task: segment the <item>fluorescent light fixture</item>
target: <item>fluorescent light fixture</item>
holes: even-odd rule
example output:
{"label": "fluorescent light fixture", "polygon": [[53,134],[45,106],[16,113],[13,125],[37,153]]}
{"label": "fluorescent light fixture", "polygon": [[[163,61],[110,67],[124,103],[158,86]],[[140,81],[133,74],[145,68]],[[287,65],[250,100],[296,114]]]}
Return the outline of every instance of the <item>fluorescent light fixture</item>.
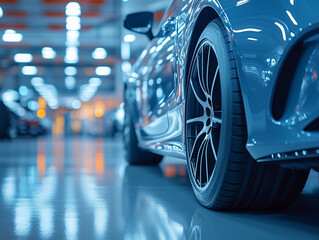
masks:
{"label": "fluorescent light fixture", "polygon": [[132,66],[130,62],[126,61],[125,61],[123,62],[122,63],[122,71],[125,72],[130,72],[132,70]]}
{"label": "fluorescent light fixture", "polygon": [[43,85],[44,81],[43,78],[39,77],[33,77],[31,80],[31,84],[36,87],[36,86],[40,86]]}
{"label": "fluorescent light fixture", "polygon": [[64,59],[65,62],[68,63],[77,63],[79,59],[78,54],[78,48],[73,46],[71,47],[67,47],[66,50],[66,55]]}
{"label": "fluorescent light fixture", "polygon": [[24,86],[20,86],[19,89],[19,94],[22,96],[27,96],[29,91],[28,87]]}
{"label": "fluorescent light fixture", "polygon": [[78,63],[79,60],[78,57],[75,57],[65,56],[64,61],[65,63],[70,64],[74,64]]}
{"label": "fluorescent light fixture", "polygon": [[10,89],[9,89],[5,91],[2,96],[2,100],[5,101],[15,101],[19,100],[19,95],[17,91]]}
{"label": "fluorescent light fixture", "polygon": [[72,89],[74,88],[76,83],[76,79],[74,77],[70,76],[69,76],[65,78],[65,85],[67,89]]}
{"label": "fluorescent light fixture", "polygon": [[39,105],[38,102],[37,102],[33,100],[31,100],[30,102],[29,100],[27,107],[28,105],[28,108],[32,111],[37,111],[39,109]]}
{"label": "fluorescent light fixture", "polygon": [[81,7],[79,3],[75,2],[71,2],[66,5],[66,9],[65,12],[67,16],[80,16],[81,14]]}
{"label": "fluorescent light fixture", "polygon": [[107,76],[111,74],[111,68],[107,66],[100,66],[98,67],[97,67],[95,71],[96,75],[101,76]]}
{"label": "fluorescent light fixture", "polygon": [[69,66],[65,68],[64,71],[65,75],[69,76],[73,76],[77,74],[77,68],[75,67]]}
{"label": "fluorescent light fixture", "polygon": [[125,42],[124,41],[121,45],[121,58],[124,60],[129,60],[130,58],[130,54],[131,56],[130,51],[131,51],[130,44]]}
{"label": "fluorescent light fixture", "polygon": [[18,63],[29,63],[33,60],[33,56],[31,54],[27,53],[18,53],[14,55],[14,61]]}
{"label": "fluorescent light fixture", "polygon": [[81,101],[77,99],[76,99],[72,101],[72,108],[75,109],[80,109],[82,105]]}
{"label": "fluorescent light fixture", "polygon": [[127,35],[124,37],[124,41],[127,42],[134,42],[136,38],[135,35],[133,35],[129,34],[131,35]]}
{"label": "fluorescent light fixture", "polygon": [[54,59],[56,56],[56,52],[50,47],[46,47],[42,48],[42,57],[45,59]]}
{"label": "fluorescent light fixture", "polygon": [[67,31],[67,41],[74,42],[76,42],[78,39],[80,35],[79,31],[73,30],[71,31]]}
{"label": "fluorescent light fixture", "polygon": [[80,99],[85,102],[90,100],[95,94],[97,92],[98,88],[97,86],[94,86],[90,84],[85,84],[80,87]]}
{"label": "fluorescent light fixture", "polygon": [[22,34],[21,33],[17,33],[16,31],[11,29],[7,29],[4,33],[2,37],[2,40],[5,42],[21,42],[23,38]]}
{"label": "fluorescent light fixture", "polygon": [[1,6],[0,9],[0,19],[3,15],[3,10]]}
{"label": "fluorescent light fixture", "polygon": [[77,31],[81,29],[81,24],[78,22],[71,22],[66,24],[66,29],[68,30],[72,30]]}
{"label": "fluorescent light fixture", "polygon": [[93,86],[97,86],[96,87],[100,86],[102,82],[100,78],[92,78],[89,80],[89,84]]}
{"label": "fluorescent light fixture", "polygon": [[22,73],[25,75],[36,75],[38,71],[37,68],[38,67],[32,66],[24,66],[22,69]]}
{"label": "fluorescent light fixture", "polygon": [[70,16],[66,17],[66,23],[68,24],[72,23],[70,24],[75,23],[79,23],[80,25],[81,21],[81,18],[77,16]]}
{"label": "fluorescent light fixture", "polygon": [[94,59],[105,59],[107,56],[107,51],[103,48],[97,48],[93,51],[92,56]]}

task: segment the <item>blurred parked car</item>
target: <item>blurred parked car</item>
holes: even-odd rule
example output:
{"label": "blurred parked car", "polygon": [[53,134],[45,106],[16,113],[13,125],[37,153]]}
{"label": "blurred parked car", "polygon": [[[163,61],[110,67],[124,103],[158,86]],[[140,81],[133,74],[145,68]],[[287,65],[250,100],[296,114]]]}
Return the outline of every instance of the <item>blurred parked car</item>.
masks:
{"label": "blurred parked car", "polygon": [[10,138],[11,116],[10,110],[7,108],[3,102],[4,101],[0,101],[0,137],[1,139]]}
{"label": "blurred parked car", "polygon": [[112,137],[119,133],[122,133],[124,124],[124,102],[117,107],[117,108],[110,110],[105,114],[106,128],[106,135]]}

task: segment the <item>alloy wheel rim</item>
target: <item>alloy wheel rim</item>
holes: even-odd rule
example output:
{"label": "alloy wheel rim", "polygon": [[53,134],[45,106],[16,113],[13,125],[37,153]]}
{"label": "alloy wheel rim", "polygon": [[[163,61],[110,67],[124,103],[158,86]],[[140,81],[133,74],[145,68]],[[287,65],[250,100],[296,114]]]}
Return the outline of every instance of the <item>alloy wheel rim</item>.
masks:
{"label": "alloy wheel rim", "polygon": [[221,92],[220,83],[219,66],[213,45],[208,40],[204,40],[197,49],[192,61],[190,73],[189,84],[187,92],[186,134],[186,140],[188,161],[192,178],[199,189],[205,189],[209,184],[212,178],[216,164],[218,160],[218,152],[222,119]]}

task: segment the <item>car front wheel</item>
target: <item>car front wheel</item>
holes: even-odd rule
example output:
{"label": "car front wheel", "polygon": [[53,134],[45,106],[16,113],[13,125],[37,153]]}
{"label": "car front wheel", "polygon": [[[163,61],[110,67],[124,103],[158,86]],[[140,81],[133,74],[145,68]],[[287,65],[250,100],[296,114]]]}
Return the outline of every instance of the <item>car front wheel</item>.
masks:
{"label": "car front wheel", "polygon": [[236,66],[233,53],[227,31],[221,21],[217,19],[210,23],[204,30],[199,39],[191,62],[186,91],[186,115],[185,120],[187,163],[191,182],[197,198],[206,207],[214,209],[257,209],[280,208],[288,205],[298,197],[306,182],[309,171],[283,168],[279,166],[265,163],[257,163],[248,153],[245,146],[247,138],[247,133],[244,109]]}

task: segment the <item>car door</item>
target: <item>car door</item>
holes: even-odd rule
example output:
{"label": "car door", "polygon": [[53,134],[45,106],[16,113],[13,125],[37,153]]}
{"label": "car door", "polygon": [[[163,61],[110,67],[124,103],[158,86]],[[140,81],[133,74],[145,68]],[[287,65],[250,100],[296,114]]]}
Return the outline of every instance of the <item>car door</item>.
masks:
{"label": "car door", "polygon": [[174,96],[176,86],[177,82],[176,65],[175,61],[176,57],[176,50],[175,48],[177,31],[176,24],[176,11],[178,1],[173,1],[165,13],[160,25],[160,29],[150,44],[148,52],[148,65],[142,69],[142,74],[144,74],[142,85],[142,93],[145,96],[142,98],[143,104],[143,118],[147,120],[147,122],[144,121],[144,126],[142,129],[142,134],[146,137],[159,136],[157,135],[165,134],[168,128],[168,123],[167,114],[170,108],[171,102]]}

